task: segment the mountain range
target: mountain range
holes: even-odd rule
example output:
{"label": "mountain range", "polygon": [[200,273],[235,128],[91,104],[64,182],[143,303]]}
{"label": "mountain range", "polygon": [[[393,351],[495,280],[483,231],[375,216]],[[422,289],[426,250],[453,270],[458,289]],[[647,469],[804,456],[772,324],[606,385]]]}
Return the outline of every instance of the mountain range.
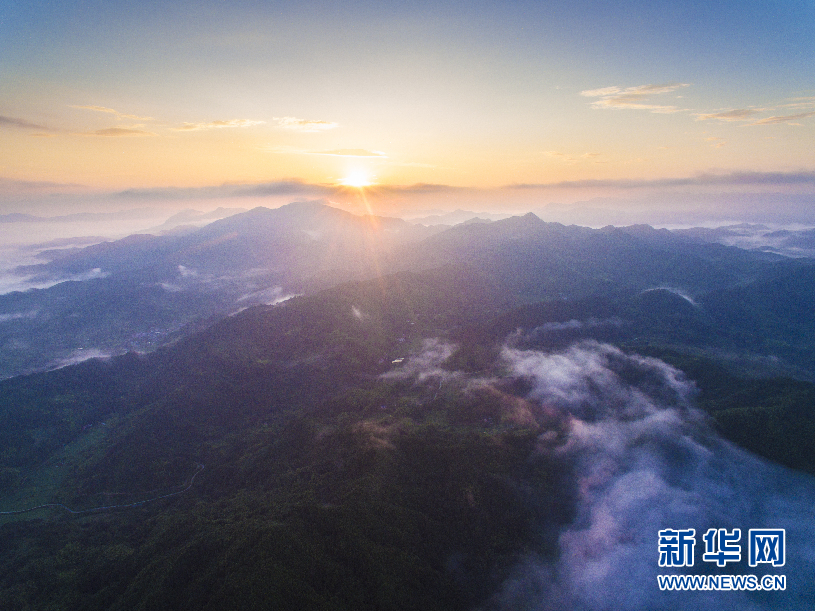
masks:
{"label": "mountain range", "polygon": [[783,273],[808,264],[770,253],[730,248],[675,232],[642,226],[594,229],[543,222],[532,214],[483,224],[427,227],[392,218],[356,216],[318,202],[303,202],[274,209],[258,208],[216,221],[193,231],[168,235],[141,234],[81,248],[51,248],[40,253],[46,262],[17,269],[37,281],[55,282],[63,278],[76,278],[50,288],[0,295],[0,346],[0,373],[3,377],[50,367],[81,358],[83,354],[116,354],[131,350],[149,350],[207,324],[206,320],[261,303],[272,303],[296,294],[306,294],[341,283],[400,272],[437,269],[456,277],[460,270],[478,274],[496,293],[496,308],[554,298],[572,299],[590,295],[620,293],[667,287],[697,297],[710,291],[724,290]]}
{"label": "mountain range", "polygon": [[[638,593],[646,591],[657,561],[633,560],[656,545],[654,525],[685,519],[689,524],[747,528],[758,514],[788,524],[790,585],[782,600],[744,591],[733,596],[741,607],[801,609],[811,593],[804,578],[811,541],[799,505],[814,495],[815,316],[809,306],[815,285],[815,261],[728,246],[646,226],[595,229],[544,222],[533,215],[445,228],[416,226],[397,219],[355,216],[318,203],[300,203],[273,210],[256,208],[183,235],[143,236],[48,255],[48,263],[25,271],[56,276],[99,268],[102,278],[4,296],[7,312],[37,312],[0,322],[16,329],[4,342],[80,337],[127,349],[126,336],[152,325],[173,331],[141,350],[3,380],[0,389],[0,607],[11,609],[246,609],[275,607],[329,609],[496,609],[563,604],[592,610],[586,583],[609,587],[625,571]],[[677,599],[659,598],[651,607],[677,608]],[[606,572],[588,572],[593,558],[601,558]],[[39,362],[58,353],[46,345]]]}

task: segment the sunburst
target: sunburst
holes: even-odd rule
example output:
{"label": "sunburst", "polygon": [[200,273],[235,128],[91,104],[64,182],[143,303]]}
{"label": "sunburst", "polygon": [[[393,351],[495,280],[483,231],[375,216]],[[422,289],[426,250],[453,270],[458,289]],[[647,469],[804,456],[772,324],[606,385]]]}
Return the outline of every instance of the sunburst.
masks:
{"label": "sunburst", "polygon": [[373,184],[368,174],[361,170],[357,170],[350,173],[338,181],[342,185],[359,189],[367,187]]}

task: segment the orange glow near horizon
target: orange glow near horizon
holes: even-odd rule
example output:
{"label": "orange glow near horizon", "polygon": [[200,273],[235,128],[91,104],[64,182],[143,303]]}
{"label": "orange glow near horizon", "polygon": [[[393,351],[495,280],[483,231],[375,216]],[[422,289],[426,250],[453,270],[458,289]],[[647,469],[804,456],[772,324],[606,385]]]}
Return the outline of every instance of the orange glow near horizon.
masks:
{"label": "orange glow near horizon", "polygon": [[366,172],[359,170],[354,170],[337,182],[344,186],[356,188],[360,189],[371,186],[374,183],[370,180],[370,176]]}
{"label": "orange glow near horizon", "polygon": [[[302,3],[249,3],[238,11],[227,3],[207,3],[207,11],[144,9],[141,3],[105,3],[122,27],[112,28],[81,3],[13,3],[0,35],[0,213],[105,211],[130,206],[196,207],[245,206],[324,198],[351,207],[410,213],[460,209],[523,211],[577,203],[587,209],[613,204],[623,211],[619,219],[653,220],[647,208],[663,207],[666,218],[683,220],[674,208],[678,200],[729,220],[733,204],[754,197],[746,211],[762,206],[767,219],[779,218],[778,203],[790,202],[790,217],[808,222],[815,189],[815,94],[812,57],[812,21],[799,2],[755,3],[755,11],[733,12],[727,4],[710,3],[677,19],[665,19],[652,2],[621,12],[610,2],[553,8],[547,3],[487,3],[481,11],[454,10],[446,3],[393,4],[345,3],[337,11],[307,0]],[[54,23],[65,24],[64,35],[53,37]],[[663,3],[671,15],[677,3]]]}

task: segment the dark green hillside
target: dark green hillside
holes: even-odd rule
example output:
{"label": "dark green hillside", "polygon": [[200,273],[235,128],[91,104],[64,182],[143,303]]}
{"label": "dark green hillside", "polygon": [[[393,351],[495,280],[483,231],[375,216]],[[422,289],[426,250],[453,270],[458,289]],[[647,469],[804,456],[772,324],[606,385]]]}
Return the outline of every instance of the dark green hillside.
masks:
{"label": "dark green hillside", "polygon": [[186,235],[135,235],[113,242],[105,242],[80,249],[51,250],[43,254],[49,261],[16,270],[40,282],[57,282],[87,275],[95,280],[62,282],[49,288],[0,295],[0,378],[51,368],[92,348],[113,355],[130,350],[152,350],[196,329],[211,316],[223,316],[249,306],[272,302],[283,297],[314,291],[349,280],[374,277],[386,270],[389,255],[400,245],[418,241],[439,230],[410,224],[400,219],[357,216],[318,202],[299,202],[273,210],[261,207],[211,223]]}
{"label": "dark green hillside", "polygon": [[719,327],[732,329],[741,347],[760,353],[773,354],[785,359],[800,363],[811,371],[815,368],[815,276],[815,265],[808,261],[772,278],[759,281],[744,286],[713,292],[702,298],[702,302]]}
{"label": "dark green hillside", "polygon": [[783,377],[748,379],[734,375],[720,365],[706,358],[678,354],[669,350],[653,348],[639,351],[645,354],[657,357],[679,368],[695,381],[700,390],[696,403],[714,418],[721,434],[731,441],[757,454],[793,468],[815,474],[815,384]]}
{"label": "dark green hillside", "polygon": [[[686,264],[677,253],[660,260],[664,235],[543,227],[533,219],[520,219],[518,247],[509,247],[499,231],[491,256],[341,285],[274,306],[254,306],[148,355],[131,354],[0,382],[0,512],[0,609],[472,609],[491,594],[526,553],[556,554],[558,532],[574,518],[575,485],[567,464],[535,450],[541,434],[562,440],[564,424],[539,418],[524,406],[524,382],[467,385],[472,378],[501,378],[503,345],[547,351],[564,349],[578,340],[595,339],[665,360],[686,372],[699,386],[698,404],[714,418],[723,435],[750,450],[794,468],[815,472],[813,451],[815,384],[782,377],[746,378],[726,355],[778,361],[774,373],[786,358],[804,372],[811,319],[804,305],[811,291],[806,263],[755,262],[753,270],[720,266],[743,256],[725,249]],[[710,287],[720,280],[730,287],[686,298],[675,289],[648,284],[665,272]],[[562,235],[557,245],[523,241],[540,230]],[[533,294],[563,291],[568,296],[518,305]],[[569,240],[598,247],[581,255],[578,247],[557,261]],[[761,341],[744,343],[745,331],[754,319]],[[780,341],[802,352],[774,351]]]}
{"label": "dark green hillside", "polygon": [[436,273],[451,285],[464,285],[460,276],[476,276],[500,294],[502,308],[552,299],[579,299],[601,295],[608,296],[670,286],[697,297],[716,290],[728,290],[759,280],[770,280],[796,269],[801,264],[779,256],[700,242],[675,233],[646,226],[595,229],[544,222],[532,214],[484,224],[464,224],[450,228],[413,225],[399,219],[354,215],[319,202],[298,202],[276,209],[258,208],[220,220],[184,235],[134,236],[81,249],[51,250],[44,254],[48,262],[18,270],[40,281],[56,282],[77,275],[97,277],[95,281],[67,282],[46,289],[0,296],[0,378],[53,367],[59,360],[78,356],[73,351],[94,349],[116,354],[129,350],[151,350],[195,329],[210,316],[231,314],[245,307],[273,302],[293,294],[308,294],[352,280],[364,280],[401,271]]}
{"label": "dark green hillside", "polygon": [[[17,427],[5,438],[9,450],[15,440],[28,440],[3,454],[6,482],[0,510],[8,511],[55,501],[79,511],[112,504],[125,505],[179,491],[202,463],[205,467],[187,492],[133,507],[71,515],[59,506],[0,518],[4,553],[0,582],[2,608],[167,609],[323,608],[328,609],[469,608],[493,591],[515,559],[533,544],[540,548],[540,519],[555,525],[569,519],[570,501],[556,486],[555,467],[542,460],[528,462],[538,429],[500,421],[503,408],[495,398],[467,398],[375,377],[430,333],[481,313],[490,295],[436,291],[425,281],[406,275],[379,282],[350,285],[279,307],[250,310],[150,357],[129,356],[4,381],[0,413]],[[500,416],[488,425],[478,413]]]}
{"label": "dark green hillside", "polygon": [[50,288],[0,296],[0,303],[4,309],[29,314],[0,324],[0,377],[16,372],[37,370],[58,365],[61,359],[81,358],[83,351],[88,350],[116,353],[125,350],[152,350],[184,332],[189,324],[193,329],[200,320],[231,306],[233,300],[231,295],[197,286],[183,292],[168,290],[161,285],[155,274],[139,273],[124,277],[114,276],[79,282],[65,282]]}
{"label": "dark green hillside", "polygon": [[115,609],[211,609],[300,608],[349,609],[469,608],[496,586],[510,562],[536,537],[531,528],[536,513],[546,510],[552,521],[568,518],[559,507],[531,507],[513,484],[520,477],[533,477],[545,496],[546,477],[539,473],[528,475],[522,472],[534,437],[521,431],[498,436],[450,431],[440,427],[401,424],[402,430],[383,432],[349,424],[315,437],[320,421],[295,420],[273,434],[267,430],[221,448],[191,494],[142,508],[85,517],[57,516],[3,526],[0,535],[4,551],[0,582],[0,601],[5,609],[23,608],[25,602],[37,608]]}
{"label": "dark green hillside", "polygon": [[639,291],[660,286],[670,286],[695,294],[752,281],[795,266],[795,263],[776,255],[749,252],[716,244],[702,244],[662,231],[642,227],[593,229],[544,222],[532,213],[487,224],[460,225],[425,239],[420,247],[405,254],[402,264],[414,268],[436,267],[440,261],[475,266],[496,279],[520,303],[559,298],[573,299],[608,293]]}

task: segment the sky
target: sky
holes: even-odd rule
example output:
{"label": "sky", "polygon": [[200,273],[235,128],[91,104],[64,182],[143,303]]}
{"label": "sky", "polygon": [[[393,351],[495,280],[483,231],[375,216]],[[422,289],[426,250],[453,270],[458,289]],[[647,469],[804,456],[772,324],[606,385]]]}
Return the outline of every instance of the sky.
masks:
{"label": "sky", "polygon": [[463,207],[512,211],[547,209],[554,215],[580,209],[589,222],[593,210],[612,207],[626,220],[653,219],[679,223],[699,217],[815,222],[815,54],[815,1],[681,1],[423,2],[201,2],[0,0],[0,214],[23,212],[46,215],[127,209],[147,204],[171,209],[285,202],[309,197],[361,205],[373,212],[409,214]]}

